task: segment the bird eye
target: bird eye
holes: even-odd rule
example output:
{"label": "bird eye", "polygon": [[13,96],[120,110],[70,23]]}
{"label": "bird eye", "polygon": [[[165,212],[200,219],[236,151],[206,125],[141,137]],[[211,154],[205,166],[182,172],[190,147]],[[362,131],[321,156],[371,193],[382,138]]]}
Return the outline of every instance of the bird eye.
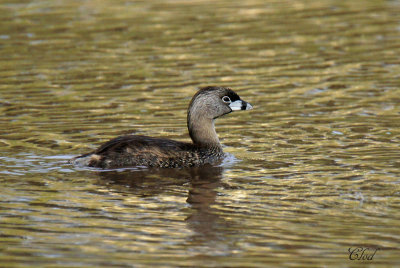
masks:
{"label": "bird eye", "polygon": [[222,97],[223,102],[227,103],[231,103],[231,99],[227,96],[223,96],[225,97]]}

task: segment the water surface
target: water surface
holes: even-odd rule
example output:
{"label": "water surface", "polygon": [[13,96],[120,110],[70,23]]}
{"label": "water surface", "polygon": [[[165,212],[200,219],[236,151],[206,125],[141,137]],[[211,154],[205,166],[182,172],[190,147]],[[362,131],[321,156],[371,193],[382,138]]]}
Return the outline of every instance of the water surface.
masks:
{"label": "water surface", "polygon": [[[217,1],[68,1],[1,1],[0,11],[0,187],[0,261],[4,267],[40,266],[63,267],[79,266],[152,267],[300,267],[399,266],[400,220],[400,120],[400,6],[398,1]],[[101,171],[74,168],[66,163],[71,157],[85,152],[118,135],[133,133],[188,141],[186,130],[186,107],[197,88],[205,85],[223,85],[231,87],[255,107],[251,111],[227,115],[217,121],[217,130],[226,152],[233,155],[221,165],[190,169]],[[379,248],[372,261],[349,260],[348,247]]]}

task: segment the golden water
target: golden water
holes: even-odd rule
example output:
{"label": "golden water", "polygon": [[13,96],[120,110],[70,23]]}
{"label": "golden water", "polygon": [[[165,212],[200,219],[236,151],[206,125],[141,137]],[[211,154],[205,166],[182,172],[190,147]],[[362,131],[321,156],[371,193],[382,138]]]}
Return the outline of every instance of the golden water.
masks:
{"label": "golden water", "polygon": [[[344,267],[355,266],[392,267],[400,265],[400,107],[400,5],[398,1],[134,1],[2,0],[0,5],[0,262],[2,267],[43,266],[60,267],[82,266],[149,267],[280,267]],[[209,168],[155,171],[146,170],[105,172],[77,169],[65,163],[71,157],[85,152],[118,135],[132,133],[188,140],[185,123],[187,105],[197,88],[205,85],[223,85],[231,87],[254,106],[253,111],[231,114],[218,120],[216,129],[227,152],[233,155],[223,165]],[[349,260],[348,247],[379,248],[372,261]]]}

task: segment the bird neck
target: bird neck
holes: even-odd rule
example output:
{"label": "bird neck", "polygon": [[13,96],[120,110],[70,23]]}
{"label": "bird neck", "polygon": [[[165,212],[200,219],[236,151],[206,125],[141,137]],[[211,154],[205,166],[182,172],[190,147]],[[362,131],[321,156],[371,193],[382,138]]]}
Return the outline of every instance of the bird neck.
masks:
{"label": "bird neck", "polygon": [[215,128],[214,123],[214,119],[204,118],[199,117],[190,115],[188,117],[188,126],[189,134],[194,144],[202,146],[211,147],[221,147]]}

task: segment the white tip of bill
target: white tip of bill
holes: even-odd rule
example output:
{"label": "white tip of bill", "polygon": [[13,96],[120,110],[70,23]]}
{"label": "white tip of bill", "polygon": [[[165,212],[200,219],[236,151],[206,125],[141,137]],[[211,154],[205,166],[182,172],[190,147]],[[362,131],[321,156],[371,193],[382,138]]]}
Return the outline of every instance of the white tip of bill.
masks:
{"label": "white tip of bill", "polygon": [[246,106],[246,110],[250,110],[254,108],[253,107],[251,104],[247,103]]}

